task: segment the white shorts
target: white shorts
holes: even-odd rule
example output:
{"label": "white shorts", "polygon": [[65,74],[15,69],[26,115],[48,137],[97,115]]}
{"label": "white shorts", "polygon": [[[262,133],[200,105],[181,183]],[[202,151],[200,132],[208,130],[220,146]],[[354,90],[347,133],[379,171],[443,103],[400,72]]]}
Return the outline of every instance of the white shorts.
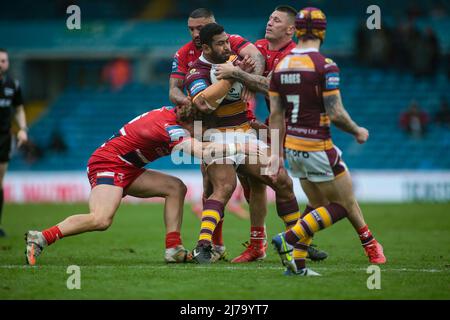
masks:
{"label": "white shorts", "polygon": [[[257,144],[261,148],[268,148],[267,144],[260,140],[258,140],[256,134],[244,132],[241,130],[232,131],[230,130],[225,132],[220,132],[214,133],[210,135],[208,140],[212,142],[228,144],[231,143],[246,143],[251,141]],[[209,159],[205,158],[204,162],[208,165],[212,163],[223,164],[231,164],[237,167],[242,164],[245,163],[248,156],[243,153],[239,153],[231,156],[226,156],[220,155]]]}
{"label": "white shorts", "polygon": [[335,146],[329,150],[308,152],[295,150],[286,148],[286,156],[291,172],[292,176],[302,179],[306,179],[312,182],[320,182],[331,181],[344,172],[347,171],[347,167],[341,158],[342,153],[340,149]]}

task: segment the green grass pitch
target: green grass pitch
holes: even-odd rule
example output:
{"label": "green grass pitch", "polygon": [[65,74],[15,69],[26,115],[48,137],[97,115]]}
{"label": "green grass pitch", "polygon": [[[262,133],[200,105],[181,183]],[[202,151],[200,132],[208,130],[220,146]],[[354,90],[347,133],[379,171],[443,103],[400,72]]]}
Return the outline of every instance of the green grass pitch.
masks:
{"label": "green grass pitch", "polygon": [[[270,246],[265,261],[247,264],[234,264],[223,262],[208,266],[192,264],[176,265],[167,265],[163,262],[164,242],[164,231],[162,204],[124,204],[119,210],[111,228],[104,232],[96,232],[65,238],[45,250],[36,267],[25,266],[23,233],[29,229],[40,229],[51,226],[70,215],[87,211],[87,205],[6,205],[4,209],[4,227],[8,234],[7,238],[0,239],[0,300],[5,299],[450,299],[450,204],[361,204],[371,230],[384,247],[388,263],[381,267],[381,290],[368,290],[367,285],[369,263],[363,252],[356,234],[347,220],[317,234],[314,242],[330,254],[328,260],[318,263],[308,263],[311,268],[321,273],[323,277],[285,277],[278,257]],[[224,225],[224,238],[231,257],[238,255],[243,249],[241,243],[248,239],[249,221],[240,220],[227,213]],[[190,207],[186,205],[182,231],[184,245],[189,249],[193,249],[199,230],[199,221],[190,211]],[[81,290],[69,290],[66,286],[68,265],[78,265],[81,269]],[[267,223],[269,239],[282,229],[282,223],[276,215],[274,207],[270,205]]]}

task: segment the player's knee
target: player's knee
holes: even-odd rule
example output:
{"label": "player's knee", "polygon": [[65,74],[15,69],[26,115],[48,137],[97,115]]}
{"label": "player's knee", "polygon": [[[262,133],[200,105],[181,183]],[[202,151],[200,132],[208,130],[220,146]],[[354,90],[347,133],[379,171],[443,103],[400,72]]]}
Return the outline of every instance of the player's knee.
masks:
{"label": "player's knee", "polygon": [[112,219],[103,217],[94,217],[94,229],[98,231],[104,231],[108,229],[111,225],[112,223]]}
{"label": "player's knee", "polygon": [[287,175],[282,175],[284,176],[280,176],[277,181],[275,186],[277,190],[277,192],[289,193],[293,193],[293,182],[291,178]]}
{"label": "player's knee", "polygon": [[214,194],[225,200],[223,201],[228,201],[229,197],[230,198],[234,191],[236,187],[236,184],[234,183],[225,183],[218,185],[217,188],[214,188]]}
{"label": "player's knee", "polygon": [[179,196],[184,198],[187,192],[187,186],[179,179],[174,179],[170,184],[168,187],[168,194],[173,194],[171,195]]}

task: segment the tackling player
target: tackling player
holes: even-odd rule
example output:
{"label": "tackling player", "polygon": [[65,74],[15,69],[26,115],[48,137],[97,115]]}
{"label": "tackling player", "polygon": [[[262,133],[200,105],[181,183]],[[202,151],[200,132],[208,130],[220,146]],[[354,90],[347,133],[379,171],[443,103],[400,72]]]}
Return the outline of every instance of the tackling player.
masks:
{"label": "tackling player", "polygon": [[[143,114],[131,121],[123,127],[112,137],[95,151],[89,159],[87,170],[88,178],[92,188],[89,200],[90,213],[71,216],[53,227],[40,231],[28,231],[25,238],[26,242],[26,262],[32,266],[44,248],[65,237],[91,231],[103,231],[109,228],[122,199],[126,195],[142,198],[157,197],[165,197],[164,220],[166,228],[166,239],[165,262],[183,262],[190,260],[190,256],[182,244],[180,233],[186,187],[180,179],[160,172],[143,168],[146,164],[171,153],[172,149],[176,146],[189,151],[197,157],[202,157],[204,147],[216,147],[223,153],[222,145],[210,145],[189,137],[193,134],[193,114],[190,107],[164,107]],[[234,153],[242,152],[244,148],[242,144],[228,144],[226,150],[232,149]]]}
{"label": "tackling player", "polygon": [[[284,143],[288,163],[294,176],[300,179],[301,186],[308,198],[309,213],[305,213],[291,229],[274,237],[272,242],[280,255],[283,263],[288,269],[287,273],[306,276],[318,274],[305,267],[305,257],[313,236],[316,232],[330,226],[343,218],[348,217],[358,234],[364,249],[369,258],[370,263],[381,264],[386,262],[382,247],[375,239],[369,230],[353,192],[351,176],[341,157],[341,152],[331,141],[330,122],[353,136],[358,143],[365,143],[369,135],[368,130],[357,125],[351,118],[343,106],[339,89],[339,69],[333,61],[319,53],[319,49],[325,38],[326,18],[323,12],[317,8],[308,7],[300,11],[296,18],[296,26],[298,41],[297,47],[278,64],[271,79],[270,88],[270,130],[279,130],[280,144]],[[274,164],[277,160],[280,170],[284,170],[283,152],[279,152],[279,159],[271,158]],[[294,246],[293,255],[287,252],[289,245]],[[276,172],[272,178],[277,179]]]}

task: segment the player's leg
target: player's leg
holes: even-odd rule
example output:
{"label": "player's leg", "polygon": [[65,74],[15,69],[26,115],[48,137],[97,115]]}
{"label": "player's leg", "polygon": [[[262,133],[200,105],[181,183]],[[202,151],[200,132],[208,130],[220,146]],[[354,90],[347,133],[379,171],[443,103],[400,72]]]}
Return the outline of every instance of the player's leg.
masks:
{"label": "player's leg", "polygon": [[[367,224],[364,219],[362,212],[354,194],[351,176],[348,170],[346,170],[339,175],[334,181],[333,187],[325,191],[327,192],[326,196],[330,201],[334,201],[342,204],[348,210],[348,218],[357,232],[362,245],[371,263],[378,264],[382,264],[386,262],[382,247],[374,237],[369,229]],[[318,185],[320,189],[320,184],[318,184]]]}
{"label": "player's leg", "polygon": [[267,215],[267,206],[266,185],[256,179],[248,177],[247,179],[250,189],[250,219],[251,223],[250,238],[250,242],[245,243],[246,249],[237,257],[230,262],[235,263],[239,263],[250,262],[264,259],[266,256],[266,248],[267,246],[265,224],[265,219]]}
{"label": "player's leg", "polygon": [[[201,220],[202,218],[203,207],[205,202],[212,193],[213,189],[212,185],[209,180],[208,176],[206,172],[206,165],[202,164],[200,167],[202,175],[203,190],[202,199],[198,202],[192,205],[191,209],[197,217]],[[222,230],[223,228],[223,217],[217,225],[213,233],[212,240],[214,252],[217,255],[216,260],[227,260],[227,252],[224,243]]]}
{"label": "player's leg", "polygon": [[42,231],[28,231],[26,234],[26,240],[27,246],[26,255],[27,263],[31,265],[35,264],[36,258],[41,252],[43,248],[52,244],[61,238],[90,231],[102,231],[107,229],[111,224],[115,213],[120,204],[123,193],[123,189],[117,186],[106,184],[101,184],[94,187],[91,192],[89,199],[89,204],[90,212],[86,214],[73,215],[56,225]]}
{"label": "player's leg", "polygon": [[233,165],[229,164],[219,164],[214,162],[208,165],[207,170],[208,177],[213,187],[213,192],[205,202],[203,209],[200,234],[197,246],[193,252],[193,256],[196,261],[200,263],[211,263],[212,251],[212,236],[217,225],[223,218],[225,204],[229,201],[236,186],[236,173]]}
{"label": "player's leg", "polygon": [[164,215],[164,221],[166,229],[166,235],[165,239],[166,244],[165,259],[166,262],[184,262],[191,259],[189,253],[183,246],[180,233],[182,222],[184,201],[187,189],[184,183],[178,178],[153,170],[147,170],[137,177],[126,190],[127,194],[135,197],[142,198],[161,197],[165,198]]}
{"label": "player's leg", "polygon": [[[272,242],[279,253],[283,263],[287,267],[296,274],[305,275],[312,272],[305,267],[305,260],[308,255],[308,249],[314,235],[318,231],[328,227],[347,216],[348,213],[346,209],[341,203],[331,201],[335,199],[327,198],[327,194],[322,188],[314,189],[313,185],[306,184],[306,189],[313,202],[317,202],[324,201],[322,196],[326,198],[329,202],[325,206],[321,206],[307,213],[301,218],[296,223],[290,230],[274,237]],[[325,151],[321,152],[305,152],[292,150],[288,150],[287,154],[289,163],[294,174],[299,178],[306,178],[312,182],[323,181],[317,186],[332,185],[334,177],[330,162]],[[286,249],[289,245],[295,246],[291,257]]]}
{"label": "player's leg", "polygon": [[249,204],[250,198],[250,186],[248,181],[246,177],[238,175],[239,184],[237,186],[233,195],[227,205],[227,210],[236,216],[241,219],[249,219],[249,213],[246,209],[242,207],[244,198]]}
{"label": "player's leg", "polygon": [[1,226],[2,222],[2,216],[4,200],[3,183],[6,172],[8,167],[8,163],[10,159],[11,147],[12,137],[9,133],[7,134],[0,134],[0,237],[4,237],[7,235],[4,231]]}
{"label": "player's leg", "polygon": [[[317,208],[328,205],[329,203],[328,199],[324,196],[318,187],[313,183],[309,181],[305,178],[300,178],[300,184],[308,200],[306,207],[303,211],[300,218],[304,218],[307,214]],[[315,245],[311,243],[308,247],[307,252],[308,253],[307,257],[313,261],[320,261],[325,259],[329,256],[325,251],[321,250]]]}
{"label": "player's leg", "polygon": [[0,162],[0,237],[5,237],[6,235],[4,231],[1,226],[2,222],[2,217],[4,201],[4,197],[3,186],[4,176],[5,176],[8,165],[8,162]]}

